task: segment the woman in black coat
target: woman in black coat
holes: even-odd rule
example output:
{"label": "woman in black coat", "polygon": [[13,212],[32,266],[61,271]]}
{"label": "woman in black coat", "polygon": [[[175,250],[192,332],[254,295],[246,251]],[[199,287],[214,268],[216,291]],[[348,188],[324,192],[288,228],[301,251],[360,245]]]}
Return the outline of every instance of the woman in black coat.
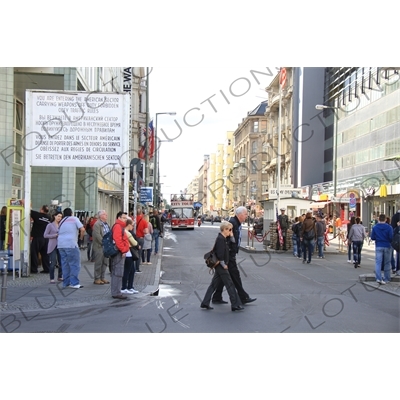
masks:
{"label": "woman in black coat", "polygon": [[228,243],[233,237],[232,224],[226,221],[223,221],[220,226],[220,233],[219,233],[214,246],[214,250],[216,257],[219,261],[217,265],[214,269],[214,274],[210,285],[208,288],[200,307],[209,310],[214,309],[210,305],[212,295],[222,281],[225,286],[229,295],[232,311],[242,310],[244,309],[231,278],[228,270],[229,254],[229,247]]}

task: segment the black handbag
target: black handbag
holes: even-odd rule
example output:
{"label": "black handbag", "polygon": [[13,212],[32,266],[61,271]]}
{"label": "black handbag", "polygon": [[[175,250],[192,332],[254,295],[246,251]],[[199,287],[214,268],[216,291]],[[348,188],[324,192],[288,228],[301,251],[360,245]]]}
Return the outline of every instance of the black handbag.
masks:
{"label": "black handbag", "polygon": [[137,247],[137,246],[135,247],[130,247],[130,253],[131,251],[133,261],[135,261],[139,260],[139,251]]}
{"label": "black handbag", "polygon": [[219,262],[214,252],[216,241],[213,248],[213,249],[205,254],[204,255],[205,262],[207,266],[208,267],[212,269],[216,267]]}

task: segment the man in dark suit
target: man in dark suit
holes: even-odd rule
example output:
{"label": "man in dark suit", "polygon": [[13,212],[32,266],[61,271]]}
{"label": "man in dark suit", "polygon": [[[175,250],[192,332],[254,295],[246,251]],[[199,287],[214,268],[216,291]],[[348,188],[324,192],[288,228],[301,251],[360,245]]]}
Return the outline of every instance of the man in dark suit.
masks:
{"label": "man in dark suit", "polygon": [[[230,241],[229,246],[229,255],[228,270],[230,274],[241,301],[244,304],[250,303],[256,300],[256,298],[250,298],[249,294],[245,291],[243,287],[239,270],[236,261],[236,255],[238,254],[240,246],[242,230],[242,224],[246,219],[248,215],[248,212],[246,207],[241,206],[236,209],[235,216],[230,218],[229,222],[233,225],[233,234],[234,240]],[[228,303],[222,299],[222,292],[225,285],[220,284],[214,293],[212,299],[213,304],[226,304]]]}

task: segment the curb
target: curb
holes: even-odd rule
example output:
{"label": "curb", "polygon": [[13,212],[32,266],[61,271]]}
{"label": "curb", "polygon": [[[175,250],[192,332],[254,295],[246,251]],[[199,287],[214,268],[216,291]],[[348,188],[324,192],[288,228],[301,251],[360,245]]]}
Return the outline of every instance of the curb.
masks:
{"label": "curb", "polygon": [[[363,274],[359,276],[359,281],[364,285],[372,288],[375,290],[379,290],[395,296],[400,297],[400,285],[397,284],[400,283],[400,276],[392,276],[391,278],[391,282],[385,285],[378,284],[375,280],[375,274]],[[393,283],[397,283],[394,286]]]}

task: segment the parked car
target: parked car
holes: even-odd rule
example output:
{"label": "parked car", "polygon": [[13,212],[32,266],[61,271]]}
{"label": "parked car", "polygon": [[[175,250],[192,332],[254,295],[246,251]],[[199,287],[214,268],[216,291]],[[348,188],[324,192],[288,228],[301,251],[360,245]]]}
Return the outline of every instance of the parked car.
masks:
{"label": "parked car", "polygon": [[256,218],[254,221],[253,225],[253,229],[254,229],[256,235],[261,235],[263,234],[263,230],[264,226],[263,218]]}
{"label": "parked car", "polygon": [[221,216],[215,216],[214,218],[214,222],[221,222]]}

